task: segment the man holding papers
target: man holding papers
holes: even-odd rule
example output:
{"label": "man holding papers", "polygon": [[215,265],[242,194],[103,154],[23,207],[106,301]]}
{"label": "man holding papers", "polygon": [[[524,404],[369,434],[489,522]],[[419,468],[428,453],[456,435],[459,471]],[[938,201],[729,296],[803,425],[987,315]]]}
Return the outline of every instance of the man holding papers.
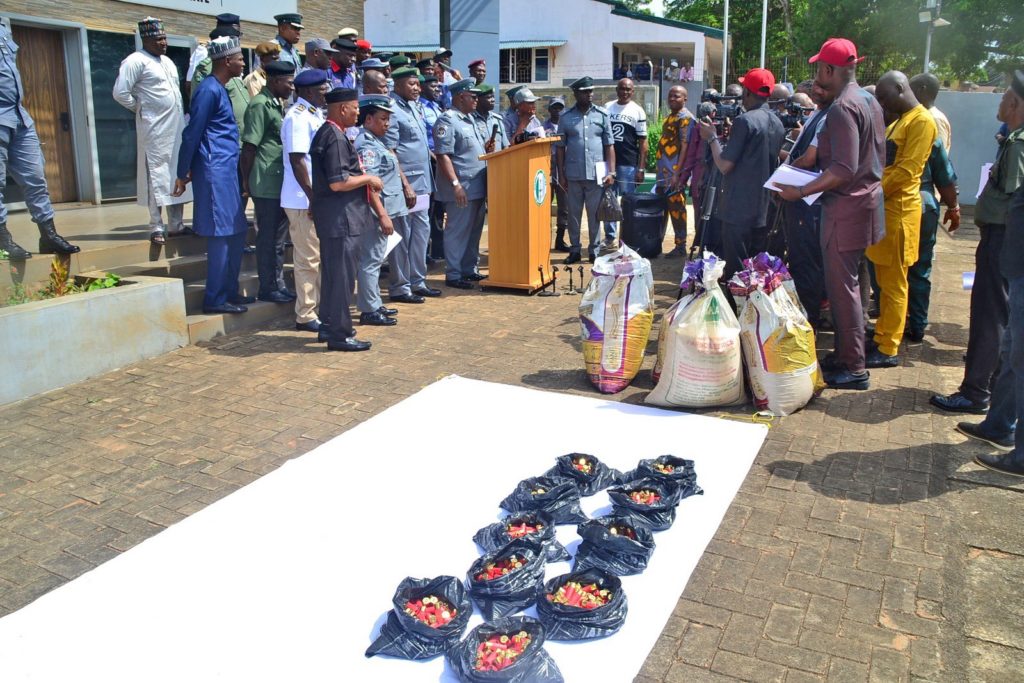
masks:
{"label": "man holding papers", "polygon": [[835,389],[869,389],[869,374],[865,369],[864,322],[858,278],[858,269],[866,247],[879,241],[884,234],[883,194],[880,182],[885,154],[884,121],[879,103],[856,83],[856,64],[860,62],[854,44],[847,39],[833,38],[825,42],[818,54],[808,61],[817,64],[816,83],[823,93],[824,105],[831,104],[819,141],[818,160],[823,175],[803,187],[781,186],[781,197],[787,201],[796,201],[809,194],[823,192],[821,234],[826,290],[830,301],[835,331],[835,353],[822,361],[826,382]]}

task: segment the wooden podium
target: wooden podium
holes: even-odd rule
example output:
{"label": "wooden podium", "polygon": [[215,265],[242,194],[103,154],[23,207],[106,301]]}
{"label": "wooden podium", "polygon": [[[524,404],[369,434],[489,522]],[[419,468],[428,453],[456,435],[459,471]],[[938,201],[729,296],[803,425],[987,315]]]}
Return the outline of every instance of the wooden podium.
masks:
{"label": "wooden podium", "polygon": [[550,260],[551,230],[551,145],[558,138],[539,138],[480,157],[488,162],[488,226],[489,270],[488,277],[479,284],[484,287],[507,288],[527,290],[531,293],[552,282]]}

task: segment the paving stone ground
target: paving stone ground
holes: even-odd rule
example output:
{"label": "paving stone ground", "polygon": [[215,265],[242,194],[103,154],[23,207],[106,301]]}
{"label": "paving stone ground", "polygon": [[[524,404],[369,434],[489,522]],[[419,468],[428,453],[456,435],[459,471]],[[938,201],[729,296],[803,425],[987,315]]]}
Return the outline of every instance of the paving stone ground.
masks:
{"label": "paving stone ground", "polygon": [[[940,234],[931,327],[923,344],[907,347],[900,368],[873,372],[870,392],[826,392],[797,415],[778,420],[637,680],[642,683],[685,681],[1018,681],[1024,660],[1024,535],[1020,528],[1024,485],[969,464],[985,448],[952,432],[958,417],[936,413],[927,406],[930,393],[953,391],[961,379],[969,294],[961,289],[961,273],[972,269],[977,232],[965,227],[955,239]],[[403,306],[397,328],[361,330],[375,345],[369,354],[332,354],[286,324],[189,348],[0,409],[0,615],[8,614],[448,374],[594,396],[583,374],[574,296],[551,298],[446,290],[443,298],[421,306]],[[673,301],[681,262],[655,260],[659,313]],[[634,385],[611,399],[638,403],[650,388],[651,356]],[[731,419],[749,419],[749,408],[729,413]]]}

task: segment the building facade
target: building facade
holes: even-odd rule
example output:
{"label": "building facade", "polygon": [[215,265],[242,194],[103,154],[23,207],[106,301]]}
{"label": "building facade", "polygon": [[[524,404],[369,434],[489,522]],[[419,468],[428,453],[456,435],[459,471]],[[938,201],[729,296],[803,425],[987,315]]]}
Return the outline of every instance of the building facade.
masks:
{"label": "building facade", "polygon": [[[0,6],[0,19],[11,26],[15,42],[19,45],[18,63],[24,82],[26,107],[35,120],[46,161],[46,173],[53,202],[98,202],[133,198],[136,185],[136,144],[134,116],[114,101],[111,95],[121,61],[138,47],[136,22],[151,15],[163,19],[169,38],[168,56],[177,64],[183,84],[191,53],[216,25],[215,15],[228,11],[242,17],[242,45],[248,49],[277,35],[273,15],[297,11],[303,15],[303,39],[318,37],[332,39],[342,27],[363,28],[363,0],[156,0],[134,3],[117,0],[5,0]],[[7,197],[16,208],[20,198],[20,189],[9,181]]]}

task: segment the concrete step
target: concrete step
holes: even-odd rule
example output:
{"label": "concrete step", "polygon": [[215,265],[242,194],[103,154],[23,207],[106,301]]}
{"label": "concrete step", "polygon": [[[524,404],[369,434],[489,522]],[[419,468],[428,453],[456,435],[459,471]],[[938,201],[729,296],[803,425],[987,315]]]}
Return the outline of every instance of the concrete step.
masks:
{"label": "concrete step", "polygon": [[186,319],[191,344],[210,340],[216,337],[236,332],[266,327],[269,322],[287,318],[294,318],[294,307],[292,303],[280,304],[258,301],[248,305],[248,312],[241,314],[222,314],[210,315],[199,313],[188,315]]}
{"label": "concrete step", "polygon": [[[203,279],[207,271],[206,253],[203,254],[162,258],[156,260],[118,266],[110,270],[124,277],[129,277],[135,275],[145,275],[178,278],[186,282]],[[243,254],[242,269],[247,271],[256,269],[255,254]]]}
{"label": "concrete step", "polygon": [[[184,288],[186,309],[189,314],[201,312],[205,291],[205,278],[184,281]],[[239,293],[245,296],[257,296],[259,288],[258,273],[253,269],[243,269],[239,275]],[[285,281],[289,288],[294,288],[294,282],[291,264],[286,264],[284,270]],[[205,267],[202,274],[205,275]]]}

